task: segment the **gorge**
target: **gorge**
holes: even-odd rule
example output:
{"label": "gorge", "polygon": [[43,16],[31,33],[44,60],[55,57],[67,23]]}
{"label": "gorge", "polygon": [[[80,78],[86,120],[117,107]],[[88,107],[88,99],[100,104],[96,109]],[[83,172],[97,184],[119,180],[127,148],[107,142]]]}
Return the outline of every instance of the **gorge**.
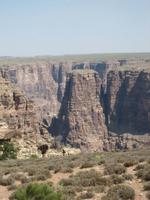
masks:
{"label": "gorge", "polygon": [[[3,107],[1,111],[2,118],[7,120],[1,120],[2,125],[9,121],[5,113],[12,112],[19,116],[19,120],[13,119],[15,124],[15,130],[22,135],[22,126],[29,135],[30,133],[29,129],[31,125],[35,128],[32,135],[43,139],[43,143],[51,143],[50,139],[61,135],[61,142],[68,144],[72,147],[79,148],[83,151],[98,151],[131,148],[143,147],[150,144],[150,62],[146,59],[139,60],[117,59],[97,62],[50,61],[29,63],[22,64],[18,63],[14,64],[0,64],[0,70],[1,82],[0,87],[4,90],[1,94],[1,100]],[[25,116],[24,111],[28,122],[20,116]],[[6,97],[7,92],[11,97]],[[14,138],[16,133],[9,138]],[[12,104],[12,108],[8,107]],[[46,141],[43,137],[47,137]],[[43,136],[43,131],[46,136]],[[33,146],[36,148],[37,144]],[[29,101],[30,103],[25,103]]]}

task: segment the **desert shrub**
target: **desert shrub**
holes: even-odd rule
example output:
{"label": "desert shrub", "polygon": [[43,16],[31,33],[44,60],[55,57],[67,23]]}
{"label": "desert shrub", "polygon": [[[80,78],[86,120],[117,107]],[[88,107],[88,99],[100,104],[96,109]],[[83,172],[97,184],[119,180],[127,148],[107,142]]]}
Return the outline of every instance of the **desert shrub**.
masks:
{"label": "desert shrub", "polygon": [[38,155],[34,154],[33,153],[30,157],[30,159],[38,159]]}
{"label": "desert shrub", "polygon": [[150,191],[150,180],[148,183],[147,181],[144,185],[144,190],[146,191]]}
{"label": "desert shrub", "polygon": [[150,181],[150,170],[146,171],[148,172],[144,172],[142,179],[143,177],[143,180],[148,181]]}
{"label": "desert shrub", "polygon": [[63,173],[72,173],[73,171],[73,169],[69,167],[65,167],[67,168],[62,168],[60,171]]}
{"label": "desert shrub", "polygon": [[94,162],[88,161],[90,162],[87,161],[83,163],[82,164],[80,168],[80,169],[93,167],[95,164]]}
{"label": "desert shrub", "polygon": [[105,162],[105,160],[103,159],[101,160],[100,160],[96,163],[99,165],[103,165]]}
{"label": "desert shrub", "polygon": [[12,143],[8,142],[4,142],[0,144],[0,148],[2,152],[2,154],[0,156],[0,160],[12,159],[16,159],[17,155],[17,151]]}
{"label": "desert shrub", "polygon": [[30,184],[25,187],[22,187],[16,190],[15,194],[14,192],[13,195],[9,198],[12,200],[46,200],[50,199],[57,200],[61,200],[65,199],[63,198],[61,193],[60,192],[56,192],[49,186],[45,184],[30,183]]}
{"label": "desert shrub", "polygon": [[44,169],[40,170],[39,169],[38,173],[44,175],[48,177],[48,178],[52,176],[51,175],[49,171],[50,170]]}
{"label": "desert shrub", "polygon": [[133,166],[137,164],[137,161],[132,159],[133,160],[129,159],[131,160],[126,161],[124,164],[125,167],[129,167]]}
{"label": "desert shrub", "polygon": [[146,195],[147,199],[150,200],[150,193],[149,191]]}
{"label": "desert shrub", "polygon": [[136,171],[142,169],[144,169],[145,165],[141,164],[139,166],[138,164],[134,170]]}
{"label": "desert shrub", "polygon": [[76,197],[76,191],[79,189],[73,186],[69,186],[67,187],[63,187],[63,189],[61,189],[61,193],[63,193],[64,197],[64,198],[68,200],[68,199],[72,199],[70,200],[74,199],[75,195]]}
{"label": "desert shrub", "polygon": [[147,165],[142,166],[142,168],[137,171],[136,175],[139,179],[140,178],[145,181],[150,181],[150,165],[145,164]]}
{"label": "desert shrub", "polygon": [[104,172],[106,175],[111,174],[109,175],[114,174],[119,174],[117,175],[122,174],[126,172],[126,169],[123,165],[119,164],[115,163],[117,164],[110,165],[106,164],[108,165],[105,165],[105,170]]}
{"label": "desert shrub", "polygon": [[11,185],[14,181],[14,178],[11,176],[10,176],[6,178],[0,177],[0,185],[7,186]]}
{"label": "desert shrub", "polygon": [[103,185],[105,186],[110,184],[111,180],[109,178],[103,177],[101,173],[96,171],[94,169],[87,171],[83,171],[76,174],[75,177],[76,178],[80,181],[79,182],[78,184],[80,184],[84,187],[93,186],[99,185]]}
{"label": "desert shrub", "polygon": [[103,200],[134,200],[135,198],[135,192],[130,186],[122,185],[117,185],[112,187],[108,190],[106,197],[105,195],[102,199]]}
{"label": "desert shrub", "polygon": [[95,196],[94,195],[92,192],[84,192],[86,193],[83,193],[80,195],[80,199],[90,199]]}
{"label": "desert shrub", "polygon": [[119,157],[117,160],[118,163],[122,163],[122,164],[127,160],[123,157]]}
{"label": "desert shrub", "polygon": [[73,186],[90,187],[98,185],[103,185],[105,186],[110,185],[111,181],[111,179],[110,178],[102,177],[101,173],[99,173],[94,170],[90,170],[88,171],[84,171],[80,172],[73,176],[71,176],[67,179],[62,179],[59,184],[65,186],[69,186],[69,185]]}
{"label": "desert shrub", "polygon": [[143,179],[144,173],[145,172],[141,169],[142,170],[138,170],[135,175],[138,177],[136,178],[140,178]]}
{"label": "desert shrub", "polygon": [[21,181],[21,183],[27,183],[28,181],[28,176],[27,178],[26,174],[22,173],[18,173],[14,175],[14,179],[17,180]]}
{"label": "desert shrub", "polygon": [[123,174],[122,177],[126,180],[133,180],[133,175],[131,174]]}
{"label": "desert shrub", "polygon": [[139,161],[140,163],[145,161],[145,158],[143,157],[138,159],[140,160]]}
{"label": "desert shrub", "polygon": [[103,193],[105,190],[105,186],[103,185],[99,185],[97,186],[91,187],[91,190],[95,193]]}
{"label": "desert shrub", "polygon": [[76,185],[75,180],[76,179],[70,178],[66,179],[62,179],[59,183],[60,185],[65,186],[71,186]]}
{"label": "desert shrub", "polygon": [[17,189],[17,185],[14,183],[13,183],[6,188],[11,191],[12,190],[16,190]]}
{"label": "desert shrub", "polygon": [[121,176],[119,176],[115,174],[114,173],[111,177],[113,184],[120,184],[124,182],[125,180],[125,178]]}
{"label": "desert shrub", "polygon": [[150,159],[148,157],[147,161],[147,164],[150,164]]}
{"label": "desert shrub", "polygon": [[36,175],[37,171],[35,168],[29,168],[27,171],[29,176],[33,176]]}
{"label": "desert shrub", "polygon": [[44,169],[39,169],[41,170],[37,170],[37,173],[32,177],[36,180],[46,180],[52,176],[49,171],[50,170]]}
{"label": "desert shrub", "polygon": [[51,163],[48,167],[49,170],[54,170],[55,166],[52,164]]}
{"label": "desert shrub", "polygon": [[43,174],[44,175],[40,174],[36,176],[35,179],[39,181],[41,180],[42,181],[47,180],[47,177]]}
{"label": "desert shrub", "polygon": [[56,166],[55,170],[54,168],[54,173],[56,173],[60,172],[62,168],[60,167],[62,166]]}

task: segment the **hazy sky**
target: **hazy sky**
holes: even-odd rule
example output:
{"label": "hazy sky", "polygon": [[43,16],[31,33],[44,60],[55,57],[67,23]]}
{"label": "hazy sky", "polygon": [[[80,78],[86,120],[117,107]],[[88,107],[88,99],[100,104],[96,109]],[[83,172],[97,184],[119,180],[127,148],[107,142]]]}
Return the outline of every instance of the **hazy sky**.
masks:
{"label": "hazy sky", "polygon": [[0,0],[0,56],[25,56],[42,55],[69,54],[92,53],[119,52],[150,52],[150,0]]}

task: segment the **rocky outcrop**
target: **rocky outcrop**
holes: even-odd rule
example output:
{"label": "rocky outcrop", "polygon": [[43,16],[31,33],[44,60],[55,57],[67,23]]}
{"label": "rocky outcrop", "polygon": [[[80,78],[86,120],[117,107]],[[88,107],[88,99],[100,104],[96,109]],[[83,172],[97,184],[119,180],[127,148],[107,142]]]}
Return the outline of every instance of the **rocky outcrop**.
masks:
{"label": "rocky outcrop", "polygon": [[45,143],[50,144],[50,139],[48,134],[40,125],[36,117],[36,115],[33,102],[28,99],[20,89],[10,83],[9,81],[5,79],[1,76],[0,79],[0,141],[11,141],[17,147],[19,151],[18,154],[18,158],[21,158],[30,157],[30,155],[38,153],[37,149],[38,145],[45,144]]}
{"label": "rocky outcrop", "polygon": [[37,116],[39,120],[45,119],[46,122],[49,126],[52,118],[57,115],[59,110],[64,93],[65,88],[66,84],[66,79],[67,73],[73,69],[93,69],[97,71],[101,77],[105,76],[105,72],[109,67],[109,65],[103,62],[97,63],[83,63],[63,62],[42,62],[44,63],[22,64],[3,66],[0,67],[0,72],[3,77],[7,78],[11,83],[15,84],[22,90],[23,90],[27,97],[35,102]]}
{"label": "rocky outcrop", "polygon": [[[5,83],[2,87],[8,85],[14,89],[9,90],[10,97],[6,95],[2,94],[1,103],[3,108],[1,113],[5,113],[5,121],[1,121],[1,138],[10,139],[11,133],[2,135],[2,129],[8,126],[7,120],[9,123],[9,128],[14,126],[13,133],[15,128],[15,134],[20,131],[29,133],[31,128],[35,130],[32,126],[32,123],[36,128],[36,133],[40,132],[36,122],[40,122],[44,126],[49,129],[50,133],[54,136],[61,134],[63,137],[63,141],[69,143],[73,146],[84,149],[97,150],[108,149],[112,150],[117,147],[121,148],[127,144],[131,147],[134,144],[138,144],[145,145],[150,131],[150,98],[149,93],[150,89],[149,70],[141,70],[141,65],[146,65],[145,69],[149,69],[149,62],[140,61],[137,65],[137,61],[133,60],[122,59],[118,61],[102,62],[93,63],[85,62],[81,63],[67,62],[43,62],[38,63],[9,65],[0,67],[0,73],[1,77]],[[27,135],[20,133],[24,138],[21,142],[21,146],[26,146]],[[37,121],[31,123],[31,127],[29,127],[24,113],[28,113],[26,118]],[[29,145],[34,149],[35,145],[32,139]],[[11,119],[8,114],[10,108],[10,113],[15,113]],[[104,124],[103,112],[105,113],[106,125]],[[109,131],[109,135],[108,139],[103,139],[107,137],[107,130]],[[73,73],[69,73],[73,68]]]}
{"label": "rocky outcrop", "polygon": [[105,120],[102,107],[100,103],[100,92],[101,82],[98,73],[92,70],[74,70],[72,73],[68,74],[65,92],[62,102],[57,121],[55,130],[58,134],[62,135],[63,142],[68,143],[72,146],[80,148],[83,150],[94,151],[102,151],[104,147],[104,142],[107,137],[107,129],[105,125]]}
{"label": "rocky outcrop", "polygon": [[108,73],[107,86],[107,112],[108,126],[110,131],[118,133],[128,133],[137,134],[150,133],[150,73],[147,71],[112,71]]}
{"label": "rocky outcrop", "polygon": [[39,120],[46,119],[47,123],[50,124],[51,120],[52,117],[57,114],[60,106],[60,103],[62,99],[64,92],[66,80],[66,70],[67,72],[71,68],[70,64],[66,63],[64,68],[64,64],[60,63],[45,63],[41,64],[30,64],[22,65],[4,66],[0,68],[0,71],[3,77],[7,78],[12,83],[16,85],[23,90],[26,95],[29,99],[34,101],[36,106],[36,113]]}

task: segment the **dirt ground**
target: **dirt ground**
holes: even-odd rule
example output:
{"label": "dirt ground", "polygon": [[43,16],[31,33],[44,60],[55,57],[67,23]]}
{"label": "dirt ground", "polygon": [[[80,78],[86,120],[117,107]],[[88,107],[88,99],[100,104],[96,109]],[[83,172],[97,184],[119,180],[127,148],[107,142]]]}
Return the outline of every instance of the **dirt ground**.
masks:
{"label": "dirt ground", "polygon": [[[127,173],[132,174],[134,177],[132,181],[127,181],[126,184],[132,187],[135,191],[136,197],[135,195],[135,200],[147,200],[145,193],[143,190],[143,185],[141,181],[140,180],[136,178],[134,168],[137,166],[132,166],[127,169]],[[52,177],[48,180],[46,181],[49,181],[53,182],[54,186],[56,186],[62,178],[69,178],[70,175],[74,175],[79,172],[82,171],[91,170],[89,169],[94,169],[99,172],[103,173],[104,171],[104,167],[102,166],[94,166],[94,167],[83,169],[78,168],[80,167],[74,168],[74,169],[72,173],[65,173],[65,174],[61,172],[56,173],[52,173]],[[0,200],[9,200],[9,196],[11,195],[13,191],[9,191],[6,186],[0,186]],[[101,198],[104,194],[102,193],[100,194],[96,194],[96,196],[90,200],[94,200],[101,199]]]}

